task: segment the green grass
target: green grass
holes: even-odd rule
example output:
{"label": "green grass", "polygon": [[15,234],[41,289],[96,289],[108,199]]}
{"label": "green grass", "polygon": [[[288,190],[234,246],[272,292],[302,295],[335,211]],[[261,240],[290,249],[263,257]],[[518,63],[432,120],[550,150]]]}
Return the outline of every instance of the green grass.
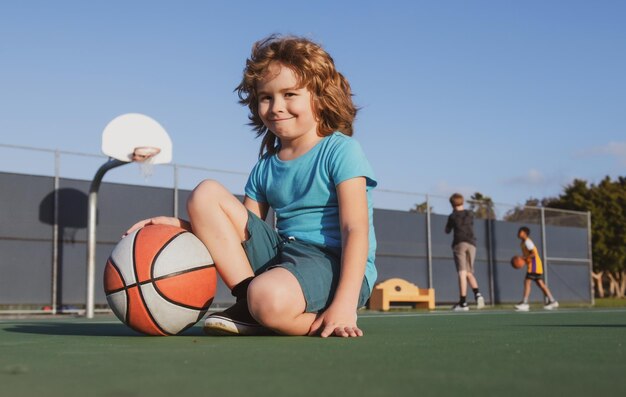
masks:
{"label": "green grass", "polygon": [[595,304],[594,306],[598,308],[626,308],[626,299],[612,298],[596,298],[595,300]]}
{"label": "green grass", "polygon": [[394,313],[390,314],[364,313],[359,321],[367,336],[357,339],[290,337],[205,337],[197,326],[181,337],[140,337],[112,318],[106,317],[90,321],[79,319],[0,320],[0,396],[152,396],[345,396],[418,395],[456,396],[461,395],[552,396],[624,395],[626,388],[623,377],[626,372],[626,309],[594,309],[520,313],[498,311],[462,313]]}

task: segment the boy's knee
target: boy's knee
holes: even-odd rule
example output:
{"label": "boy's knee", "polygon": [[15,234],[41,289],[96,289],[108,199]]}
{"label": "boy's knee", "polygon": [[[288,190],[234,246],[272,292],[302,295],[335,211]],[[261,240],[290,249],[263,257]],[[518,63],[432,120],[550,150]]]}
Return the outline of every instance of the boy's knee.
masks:
{"label": "boy's knee", "polygon": [[218,193],[224,189],[222,185],[218,182],[214,180],[207,179],[198,184],[194,189],[189,197],[187,201],[187,208],[189,212],[194,212],[192,211],[200,206],[206,206],[209,202],[217,197]]}
{"label": "boy's knee", "polygon": [[272,283],[265,282],[261,279],[255,279],[250,285],[248,291],[248,304],[251,315],[261,324],[269,328],[274,328],[278,327],[285,322],[290,314],[291,305],[288,291],[279,285]]}

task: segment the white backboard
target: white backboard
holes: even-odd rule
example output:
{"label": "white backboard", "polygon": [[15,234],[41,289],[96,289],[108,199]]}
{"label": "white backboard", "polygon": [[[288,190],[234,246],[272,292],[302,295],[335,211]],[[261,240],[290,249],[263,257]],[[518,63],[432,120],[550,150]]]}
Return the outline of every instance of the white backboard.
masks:
{"label": "white backboard", "polygon": [[154,164],[159,164],[170,163],[172,159],[172,141],[164,128],[155,120],[145,115],[137,113],[129,113],[117,117],[110,122],[105,128],[102,135],[102,152],[108,156],[122,161],[131,162],[134,150],[139,147],[156,147],[161,151],[153,157],[150,162]]}

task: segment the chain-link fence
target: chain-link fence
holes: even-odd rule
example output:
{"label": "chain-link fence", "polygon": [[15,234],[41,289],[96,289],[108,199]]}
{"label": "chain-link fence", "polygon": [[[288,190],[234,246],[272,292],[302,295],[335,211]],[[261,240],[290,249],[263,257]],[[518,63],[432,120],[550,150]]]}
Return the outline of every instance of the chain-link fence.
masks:
{"label": "chain-link fence", "polygon": [[[87,195],[89,182],[106,157],[92,154],[7,145],[0,146],[0,313],[48,313],[80,311],[84,310]],[[477,248],[476,275],[484,294],[492,304],[515,302],[521,297],[523,275],[509,266],[509,259],[520,251],[517,229],[522,225],[528,226],[545,263],[547,280],[556,297],[563,301],[592,303],[591,276],[590,217],[586,213],[502,204],[484,200],[466,203],[475,214],[475,232],[478,239]],[[374,191],[376,232],[378,241],[377,262],[380,281],[392,277],[402,277],[418,285],[435,288],[437,303],[449,303],[458,299],[457,278],[450,245],[451,237],[443,231],[451,208],[447,197],[409,192],[392,191],[379,188]],[[203,178],[217,179],[235,193],[242,193],[248,173],[176,164],[158,165],[149,181],[143,180],[138,168],[132,164],[107,174],[99,202],[97,259],[99,275],[122,230],[137,219],[159,215],[186,216],[185,202],[192,188]],[[225,286],[220,284],[215,303],[229,304],[231,298]],[[107,310],[103,293],[97,288],[96,302],[101,310]],[[531,298],[540,302],[541,296],[535,291]]]}

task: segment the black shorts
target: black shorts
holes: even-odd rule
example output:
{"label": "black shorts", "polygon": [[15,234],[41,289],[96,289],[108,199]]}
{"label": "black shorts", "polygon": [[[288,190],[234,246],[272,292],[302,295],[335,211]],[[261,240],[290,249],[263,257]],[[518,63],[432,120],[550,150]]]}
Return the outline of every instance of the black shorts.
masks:
{"label": "black shorts", "polygon": [[543,274],[533,273],[527,273],[526,275],[526,279],[532,280],[535,281],[544,280],[544,276]]}

